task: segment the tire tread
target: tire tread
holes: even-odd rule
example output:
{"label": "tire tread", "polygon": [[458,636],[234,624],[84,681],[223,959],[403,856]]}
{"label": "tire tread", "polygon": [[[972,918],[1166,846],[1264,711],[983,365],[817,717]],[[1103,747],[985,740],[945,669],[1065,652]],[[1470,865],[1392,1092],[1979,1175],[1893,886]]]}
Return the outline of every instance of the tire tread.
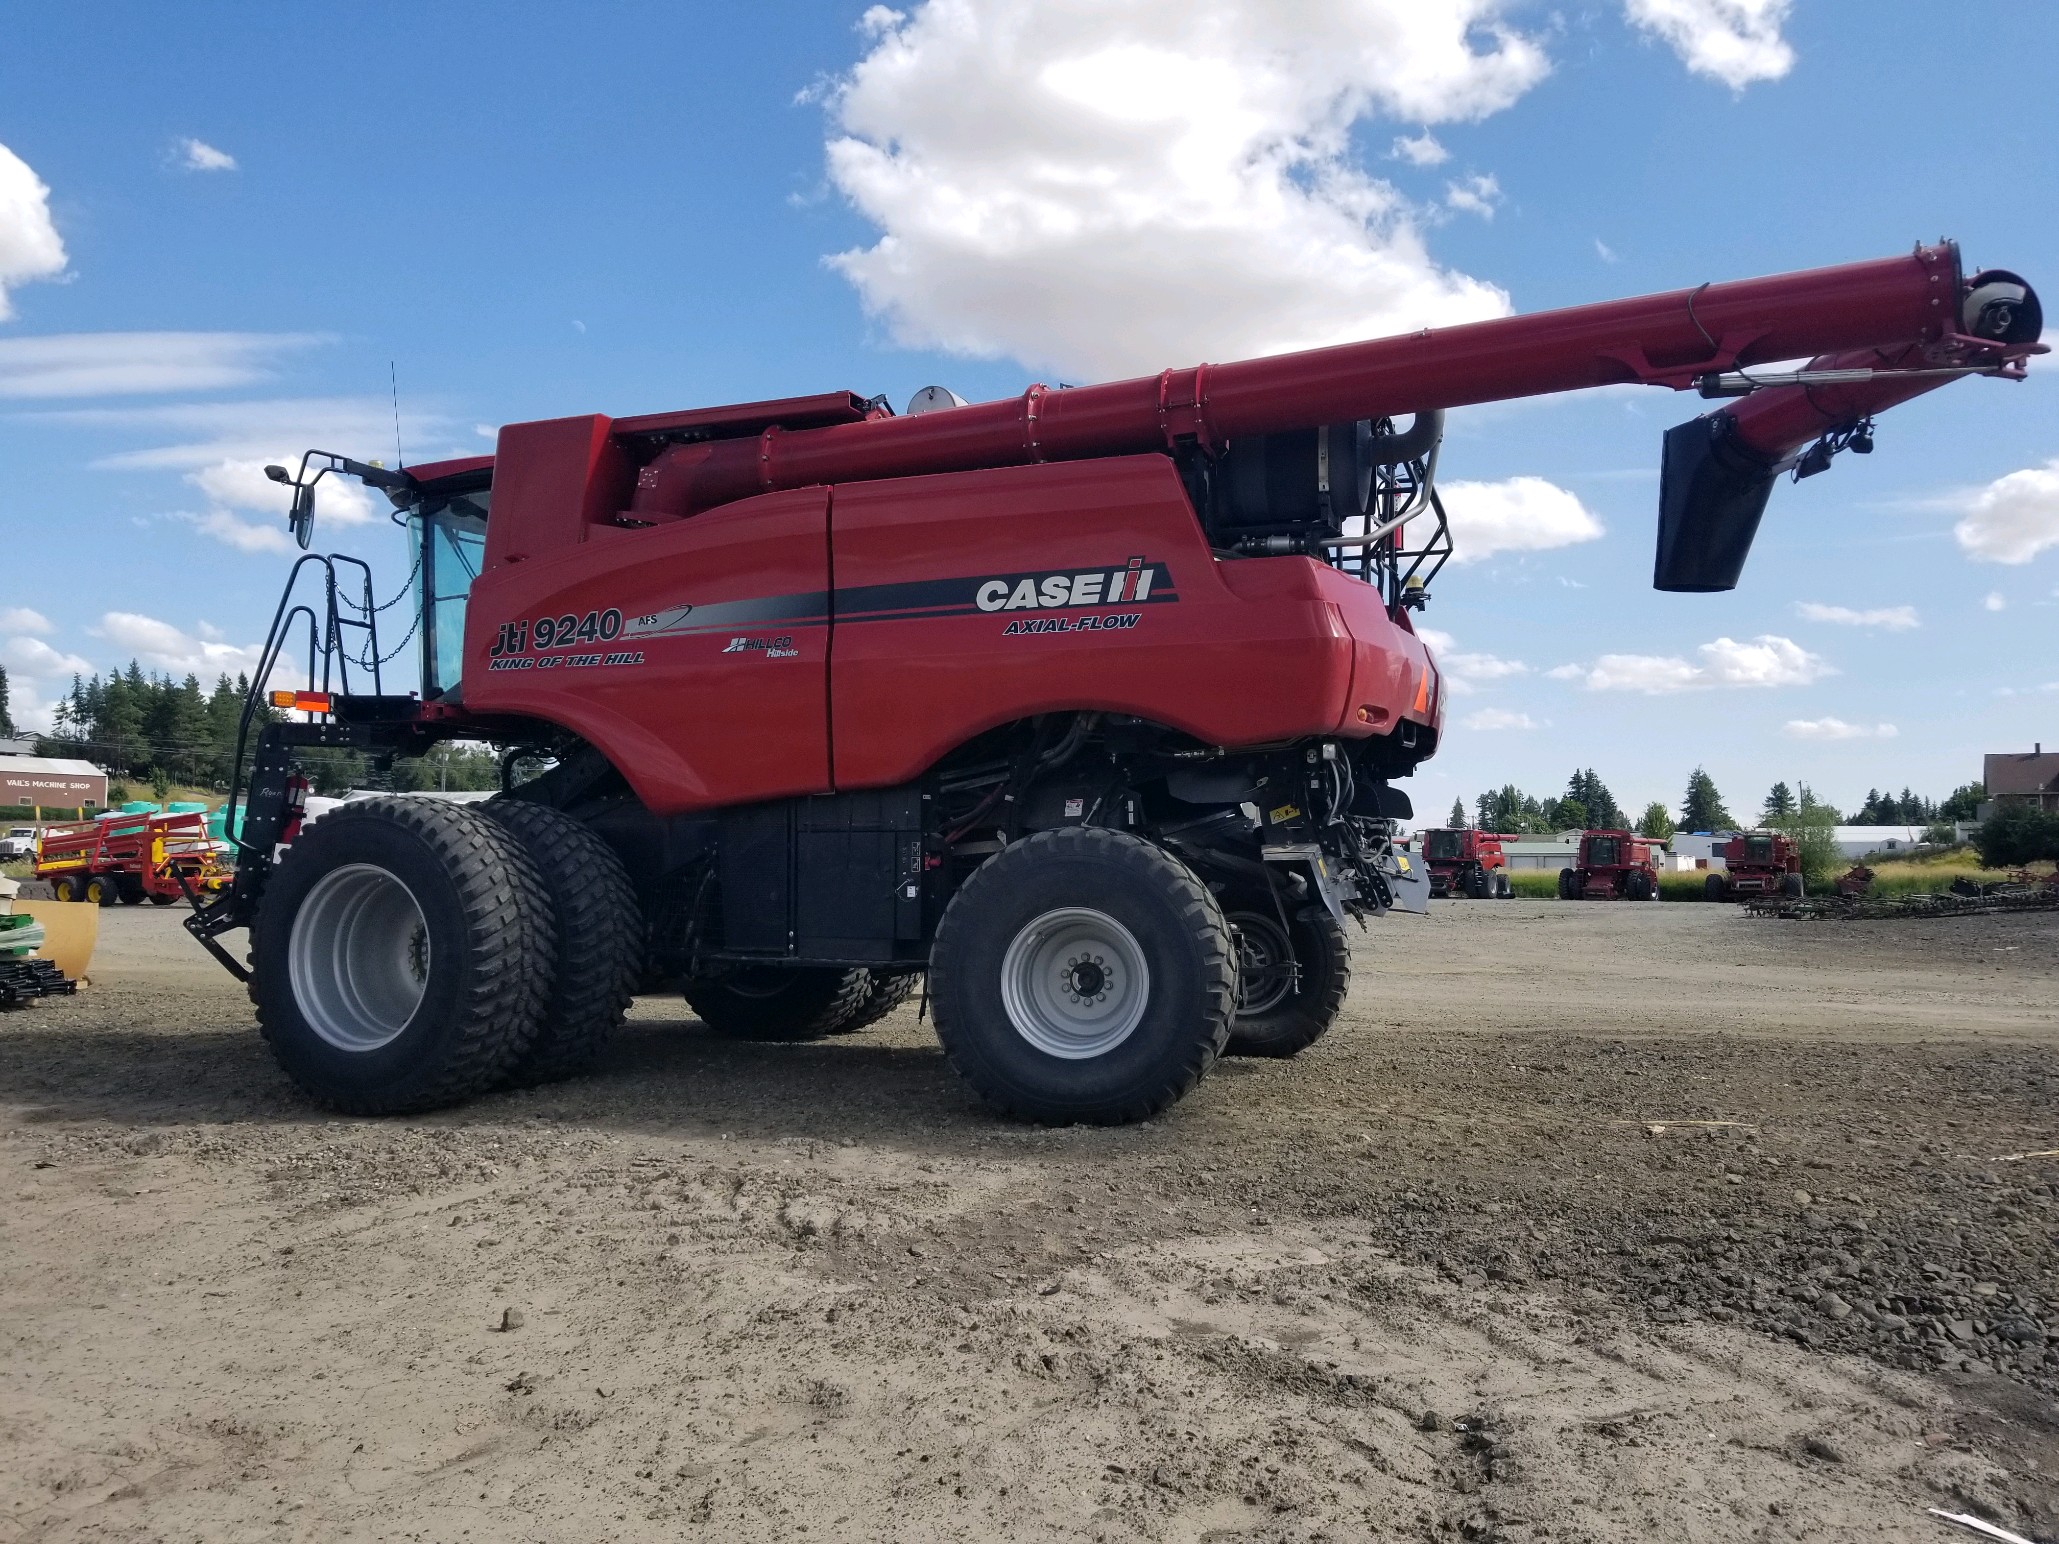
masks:
{"label": "tire tread", "polygon": [[586,826],[552,807],[515,799],[495,799],[478,806],[481,813],[510,832],[530,856],[552,905],[558,937],[554,978],[539,1034],[511,1065],[506,1079],[512,1086],[531,1086],[561,1080],[587,1070],[599,1057],[613,1031],[623,1022],[642,968],[644,925],[631,880],[618,854]]}

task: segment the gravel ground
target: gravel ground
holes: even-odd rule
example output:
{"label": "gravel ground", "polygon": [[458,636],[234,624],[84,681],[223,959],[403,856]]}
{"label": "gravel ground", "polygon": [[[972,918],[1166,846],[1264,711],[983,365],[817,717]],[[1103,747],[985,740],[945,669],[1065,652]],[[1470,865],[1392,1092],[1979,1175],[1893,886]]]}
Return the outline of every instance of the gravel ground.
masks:
{"label": "gravel ground", "polygon": [[807,1047],[739,1045],[711,1036],[677,1003],[645,998],[598,1076],[411,1121],[338,1121],[304,1106],[269,1063],[241,992],[159,911],[109,911],[91,990],[0,1019],[0,1540],[729,1539],[1948,1539],[1925,1506],[1976,1511],[2037,1538],[2059,1534],[2059,920],[2049,915],[1867,925],[1760,922],[1719,907],[1446,902],[1364,934],[1346,1018],[1294,1063],[1225,1063],[1170,1116],[1137,1129],[1047,1131],[996,1122],[967,1097],[911,1008],[864,1035]]}

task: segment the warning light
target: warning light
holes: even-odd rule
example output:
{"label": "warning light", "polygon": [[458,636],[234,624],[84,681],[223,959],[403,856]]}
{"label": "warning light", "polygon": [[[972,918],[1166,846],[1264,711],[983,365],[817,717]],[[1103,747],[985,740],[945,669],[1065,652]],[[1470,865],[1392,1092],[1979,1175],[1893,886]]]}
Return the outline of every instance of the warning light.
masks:
{"label": "warning light", "polygon": [[326,714],[332,711],[332,698],[330,693],[286,690],[276,690],[270,693],[270,704],[277,708]]}

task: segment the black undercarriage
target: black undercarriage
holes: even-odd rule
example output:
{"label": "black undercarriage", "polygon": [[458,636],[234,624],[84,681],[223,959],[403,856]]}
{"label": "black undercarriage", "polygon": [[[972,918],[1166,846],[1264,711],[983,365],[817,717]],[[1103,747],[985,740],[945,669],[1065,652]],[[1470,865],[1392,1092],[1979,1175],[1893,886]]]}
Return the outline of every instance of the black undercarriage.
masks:
{"label": "black undercarriage", "polygon": [[[919,781],[897,787],[785,799],[707,813],[661,816],[649,811],[599,752],[544,725],[493,725],[503,751],[504,797],[552,806],[594,831],[623,859],[648,923],[649,978],[712,974],[743,965],[829,965],[922,969],[942,913],[964,880],[993,854],[1033,833],[1077,825],[1129,832],[1173,852],[1222,898],[1282,919],[1319,906],[1338,919],[1426,907],[1428,880],[1392,843],[1393,822],[1411,815],[1407,796],[1387,780],[1430,752],[1429,742],[1315,740],[1240,750],[1209,747],[1137,718],[1058,713],[996,729],[961,748]],[[450,728],[424,726],[408,698],[336,697],[328,720],[265,723],[258,734],[235,882],[186,925],[238,976],[245,972],[216,939],[255,920],[278,846],[298,829],[292,798],[297,750],[353,747],[376,758],[419,753]]]}

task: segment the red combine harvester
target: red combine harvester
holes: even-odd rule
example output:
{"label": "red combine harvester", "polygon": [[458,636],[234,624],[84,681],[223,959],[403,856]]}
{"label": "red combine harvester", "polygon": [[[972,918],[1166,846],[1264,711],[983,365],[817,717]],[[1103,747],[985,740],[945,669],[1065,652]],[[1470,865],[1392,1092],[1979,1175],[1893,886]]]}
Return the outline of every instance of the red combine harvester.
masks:
{"label": "red combine harvester", "polygon": [[1710,873],[1704,883],[1707,896],[1712,902],[1777,894],[1788,897],[1800,897],[1806,892],[1797,845],[1790,837],[1770,832],[1735,833],[1724,845],[1725,873]]}
{"label": "red combine harvester", "polygon": [[[1433,477],[1444,408],[1631,381],[1742,399],[1667,435],[1654,583],[1670,591],[1732,588],[1775,478],[1867,447],[1873,412],[1966,373],[2021,377],[2042,325],[2035,296],[2009,273],[1965,275],[1946,244],[1887,259],[1126,380],[970,405],[927,392],[908,416],[849,392],[616,419],[590,415],[503,427],[494,455],[394,471],[311,450],[293,475],[292,530],[307,545],[318,479],[336,470],[385,491],[416,544],[421,679],[385,690],[370,570],[354,559],[302,557],[320,597],[282,597],[244,722],[256,739],[235,883],[188,924],[252,989],[265,1037],[312,1097],[349,1112],[416,1110],[588,1063],[639,983],[668,976],[714,1030],[802,1039],[857,1028],[897,1003],[920,972],[952,1063],[992,1105],[1037,1121],[1134,1121],[1178,1100],[1224,1051],[1289,1056],[1329,1026],[1349,982],[1344,922],[1427,906],[1428,878],[1395,841],[1411,802],[1399,786],[1439,745],[1444,689],[1411,619],[1451,548]],[[301,747],[416,754],[451,738],[491,742],[504,753],[504,793],[468,808],[406,797],[349,803],[300,833]],[[309,687],[268,699],[301,716],[266,722],[267,678],[305,628]],[[219,935],[252,927],[248,969]],[[1808,369],[1767,377],[1755,367],[1816,355]]]}
{"label": "red combine harvester", "polygon": [[1647,901],[1658,899],[1658,870],[1654,854],[1661,844],[1626,831],[1583,832],[1575,867],[1559,871],[1559,899],[1570,899]]}
{"label": "red combine harvester", "polygon": [[116,903],[170,905],[182,897],[181,876],[195,896],[216,894],[228,884],[230,876],[220,868],[204,814],[192,813],[108,815],[89,821],[43,827],[32,859],[35,877],[49,881],[58,900],[110,905]]}
{"label": "red combine harvester", "polygon": [[1429,874],[1431,896],[1439,898],[1460,894],[1474,899],[1514,897],[1500,835],[1471,829],[1437,828],[1423,832],[1419,851]]}

